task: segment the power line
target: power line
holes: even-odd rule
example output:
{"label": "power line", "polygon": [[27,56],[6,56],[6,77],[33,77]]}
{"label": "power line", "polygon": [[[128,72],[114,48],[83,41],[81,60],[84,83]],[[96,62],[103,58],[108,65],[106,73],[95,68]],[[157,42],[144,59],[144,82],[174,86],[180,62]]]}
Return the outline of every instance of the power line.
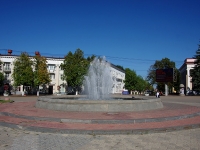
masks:
{"label": "power line", "polygon": [[[158,60],[149,59],[133,58],[118,57],[112,56],[105,56],[107,59],[109,59],[121,61],[132,62],[136,61],[140,61],[140,63],[153,62],[157,61]],[[48,56],[52,56],[56,57],[55,56],[59,57],[63,57],[67,54],[59,54],[45,53],[41,53]],[[16,52],[18,53],[25,52],[33,54],[36,52],[27,51],[23,51],[13,50],[13,53]],[[98,57],[104,56],[104,55],[102,55],[96,54],[98,55],[92,54],[84,54],[84,56],[90,56],[94,55]],[[184,61],[177,60],[173,61],[178,64],[183,64]],[[0,49],[0,51],[4,51],[6,55],[7,52],[5,52],[9,49]]]}

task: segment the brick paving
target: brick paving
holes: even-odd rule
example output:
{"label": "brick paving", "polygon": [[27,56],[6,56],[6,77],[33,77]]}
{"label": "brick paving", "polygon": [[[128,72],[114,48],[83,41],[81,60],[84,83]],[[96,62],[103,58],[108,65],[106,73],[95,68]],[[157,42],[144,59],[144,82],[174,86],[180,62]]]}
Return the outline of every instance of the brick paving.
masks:
{"label": "brick paving", "polygon": [[148,111],[136,112],[120,112],[116,113],[94,112],[65,112],[41,109],[35,107],[35,101],[19,101],[21,102],[8,103],[0,105],[0,124],[5,126],[6,125],[16,125],[16,127],[25,128],[29,130],[36,130],[49,132],[49,131],[69,133],[99,133],[106,134],[107,131],[109,135],[113,130],[113,133],[123,133],[127,134],[133,133],[154,132],[170,130],[175,130],[187,128],[194,128],[200,126],[200,107],[185,105],[181,104],[169,103],[163,102],[165,108],[161,109]]}
{"label": "brick paving", "polygon": [[4,104],[0,104],[0,150],[19,150],[28,149],[41,150],[45,149],[54,150],[65,149],[80,150],[93,149],[95,150],[100,149],[104,150],[111,149],[141,149],[145,150],[152,149],[150,150],[161,149],[192,149],[196,150],[200,149],[200,107],[198,97],[194,102],[190,101],[190,103],[183,101],[163,101],[164,107],[163,109],[150,111],[123,113],[99,113],[67,112],[63,112],[39,109],[34,107],[35,102],[34,98],[19,98],[14,103]]}

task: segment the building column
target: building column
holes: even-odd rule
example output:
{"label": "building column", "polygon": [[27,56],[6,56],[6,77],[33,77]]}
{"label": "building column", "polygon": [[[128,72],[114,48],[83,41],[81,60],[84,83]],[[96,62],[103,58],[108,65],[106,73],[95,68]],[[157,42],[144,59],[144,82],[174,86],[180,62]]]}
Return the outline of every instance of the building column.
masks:
{"label": "building column", "polygon": [[56,74],[55,72],[56,84],[56,89],[57,91],[55,92],[59,92],[58,86],[60,86],[59,79],[60,78],[59,71],[59,64],[56,64],[56,72],[55,70]]}
{"label": "building column", "polygon": [[189,86],[190,90],[192,90],[192,87],[190,85],[190,69],[186,68],[188,69],[185,71],[187,71],[186,80],[186,88],[185,86],[186,90]]}

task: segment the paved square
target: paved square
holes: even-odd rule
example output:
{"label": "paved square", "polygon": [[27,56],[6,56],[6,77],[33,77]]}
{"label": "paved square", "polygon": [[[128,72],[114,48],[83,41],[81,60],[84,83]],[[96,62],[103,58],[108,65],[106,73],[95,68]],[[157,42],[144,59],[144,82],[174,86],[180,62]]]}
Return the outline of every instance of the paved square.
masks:
{"label": "paved square", "polygon": [[79,134],[81,135],[75,134],[53,134],[28,131],[13,129],[5,127],[0,127],[0,150],[200,150],[200,128],[195,129],[185,130],[170,132],[160,133],[156,133],[140,135],[87,135]]}
{"label": "paved square", "polygon": [[[200,150],[200,128],[190,129],[178,130],[171,132],[166,132],[143,134],[124,134],[105,135],[73,134],[45,133],[38,132],[21,129],[11,128],[0,126],[0,150]],[[196,106],[198,109],[200,106],[200,97],[172,97],[162,97],[163,102],[168,103],[175,107],[176,105],[171,104],[182,104],[186,106]],[[35,98],[22,98],[18,97],[20,98],[15,98],[16,102],[29,101],[35,101]],[[181,114],[184,107],[178,110]]]}

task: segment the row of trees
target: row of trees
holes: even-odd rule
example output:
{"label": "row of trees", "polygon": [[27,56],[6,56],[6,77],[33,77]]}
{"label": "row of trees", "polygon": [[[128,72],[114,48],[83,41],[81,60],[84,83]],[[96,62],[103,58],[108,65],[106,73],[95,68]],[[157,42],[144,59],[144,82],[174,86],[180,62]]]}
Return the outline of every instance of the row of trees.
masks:
{"label": "row of trees", "polygon": [[[34,87],[38,87],[40,85],[47,84],[51,82],[50,76],[48,71],[47,68],[47,62],[46,58],[39,55],[33,56],[35,57],[31,57],[26,53],[22,53],[14,62],[14,67],[12,75],[14,82],[13,86],[15,87],[21,85]],[[60,67],[64,72],[62,78],[62,80],[66,80],[68,85],[76,90],[83,84],[84,76],[86,75],[90,62],[96,57],[93,55],[85,59],[83,51],[81,49],[77,49],[73,54],[70,50],[68,53],[64,58],[64,60]],[[140,92],[146,90],[144,89],[149,89],[149,85],[147,81],[145,81],[142,77],[137,75],[135,71],[133,71],[128,68],[124,69],[124,68],[120,66],[116,66],[125,71],[126,76],[125,83],[125,88],[131,90],[136,90]],[[4,76],[1,72],[0,76],[0,80],[3,81]]]}
{"label": "row of trees", "polygon": [[144,90],[148,90],[152,91],[153,89],[153,88],[145,79],[144,80],[142,76],[138,75],[137,75],[135,71],[128,68],[126,68],[125,71],[125,88],[129,90],[130,91],[138,91],[140,93],[146,91]]}
{"label": "row of trees", "polygon": [[[164,58],[161,60],[156,60],[154,64],[150,66],[149,71],[148,69],[148,74],[146,79],[144,79],[139,75],[137,75],[135,71],[128,68],[124,69],[123,67],[119,66],[118,67],[124,70],[125,70],[126,77],[125,78],[125,88],[129,90],[130,91],[136,91],[134,90],[141,92],[147,90],[153,91],[154,89],[154,85],[160,91],[165,91],[165,84],[167,84],[171,92],[173,87],[175,91],[179,91],[180,79],[180,74],[179,70],[175,67],[175,62],[172,61],[168,58]],[[176,80],[173,82],[161,83],[163,82],[156,82],[156,70],[159,69],[166,69],[168,68],[174,68],[174,69],[176,76]]]}
{"label": "row of trees", "polygon": [[14,82],[13,86],[15,87],[21,85],[34,87],[38,87],[40,85],[47,84],[52,81],[51,80],[46,65],[47,61],[46,58],[39,55],[34,56],[32,60],[27,53],[23,53],[19,56],[21,57],[16,58],[13,65],[14,65],[12,76]]}
{"label": "row of trees", "polygon": [[[4,79],[4,75],[1,71],[0,74],[0,86],[4,85],[3,84]],[[4,64],[3,63],[0,59],[0,65]]]}
{"label": "row of trees", "polygon": [[149,83],[147,80],[143,79],[143,77],[139,75],[137,75],[136,71],[132,70],[128,68],[123,69],[125,68],[121,67],[123,66],[117,65],[118,69],[119,67],[120,69],[125,71],[125,81],[124,79],[125,86],[125,90],[126,88],[129,92],[134,91],[138,91],[140,93],[146,91],[144,90],[148,90],[152,91],[153,89],[153,88]]}
{"label": "row of trees", "polygon": [[[50,75],[47,69],[47,62],[46,58],[40,55],[39,54],[33,57],[29,57],[29,55],[28,54],[23,52],[19,57],[17,57],[13,64],[14,68],[13,67],[12,77],[14,81],[13,87],[16,87],[21,85],[34,87],[38,87],[41,85],[49,84],[51,82]],[[60,66],[61,69],[65,71],[61,79],[67,81],[68,85],[69,86],[75,88],[76,90],[81,86],[83,82],[84,76],[87,72],[90,62],[96,57],[93,55],[85,60],[84,56],[83,51],[79,49],[77,49],[74,54],[70,51],[68,53],[65,57],[64,61]],[[3,73],[0,73],[0,81],[1,85],[3,85],[4,77]],[[4,62],[0,62],[1,64]]]}
{"label": "row of trees", "polygon": [[[47,64],[46,58],[39,55],[37,55],[31,59],[28,54],[23,52],[14,62],[14,67],[12,75],[14,82],[13,86],[15,87],[20,85],[31,86],[38,86],[40,85],[49,83],[51,81],[46,66],[46,62]],[[1,71],[0,74],[0,83],[2,87],[4,79],[4,76],[2,72]],[[1,65],[4,62],[0,62]]]}

